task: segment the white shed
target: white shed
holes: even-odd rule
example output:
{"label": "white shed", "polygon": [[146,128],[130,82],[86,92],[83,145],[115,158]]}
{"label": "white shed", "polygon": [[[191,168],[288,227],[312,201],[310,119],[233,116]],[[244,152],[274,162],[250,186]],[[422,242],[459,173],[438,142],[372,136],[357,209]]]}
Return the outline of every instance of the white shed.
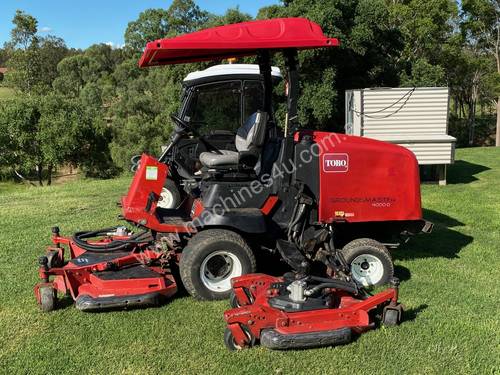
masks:
{"label": "white shed", "polygon": [[448,135],[449,88],[445,87],[424,87],[420,88],[383,88],[346,90],[346,108],[345,117],[346,121],[345,130],[346,134],[357,135],[394,143],[408,148],[416,155],[419,165],[430,165],[437,166],[438,177],[440,184],[446,184],[446,165],[453,163],[456,138]]}

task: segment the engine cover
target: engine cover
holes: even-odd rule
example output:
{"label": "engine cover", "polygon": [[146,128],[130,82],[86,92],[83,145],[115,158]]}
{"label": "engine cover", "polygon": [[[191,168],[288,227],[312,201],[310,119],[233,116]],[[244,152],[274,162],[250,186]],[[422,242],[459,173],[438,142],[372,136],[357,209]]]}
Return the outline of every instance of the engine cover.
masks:
{"label": "engine cover", "polygon": [[352,222],[393,221],[422,220],[419,169],[415,155],[409,150],[400,146],[367,138],[327,132],[313,131],[301,131],[296,136],[296,141],[300,141],[304,135],[312,136],[313,140],[319,147],[319,180],[320,184],[319,193],[319,222],[343,221]]}

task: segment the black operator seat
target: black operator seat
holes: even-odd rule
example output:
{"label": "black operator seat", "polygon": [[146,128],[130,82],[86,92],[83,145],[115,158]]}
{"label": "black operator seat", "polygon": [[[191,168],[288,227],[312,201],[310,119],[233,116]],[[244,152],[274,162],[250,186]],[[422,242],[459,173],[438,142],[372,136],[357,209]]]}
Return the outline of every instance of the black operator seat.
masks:
{"label": "black operator seat", "polygon": [[243,164],[248,167],[253,168],[259,159],[262,147],[265,139],[268,116],[266,112],[258,111],[248,117],[244,125],[237,130],[235,141],[236,151],[226,150],[222,150],[200,153],[200,162],[206,167],[210,169],[230,169],[237,168]]}

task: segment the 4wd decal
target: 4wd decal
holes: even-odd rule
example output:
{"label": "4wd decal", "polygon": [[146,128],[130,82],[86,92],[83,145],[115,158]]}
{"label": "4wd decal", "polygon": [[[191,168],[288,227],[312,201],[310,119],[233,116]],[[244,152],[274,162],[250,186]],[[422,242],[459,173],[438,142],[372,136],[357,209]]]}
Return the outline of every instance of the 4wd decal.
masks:
{"label": "4wd decal", "polygon": [[348,154],[344,153],[329,153],[323,155],[323,171],[329,173],[344,173],[348,171],[349,165],[349,158]]}

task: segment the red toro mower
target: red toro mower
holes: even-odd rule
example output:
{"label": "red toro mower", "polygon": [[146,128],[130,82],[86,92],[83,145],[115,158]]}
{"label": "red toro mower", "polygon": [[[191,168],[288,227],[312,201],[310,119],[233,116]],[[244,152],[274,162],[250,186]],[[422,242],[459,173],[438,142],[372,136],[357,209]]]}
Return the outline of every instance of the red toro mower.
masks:
{"label": "red toro mower", "polygon": [[[258,338],[269,346],[283,347],[283,335],[328,331],[327,337],[347,337],[345,328],[360,331],[372,326],[372,311],[386,307],[385,322],[401,317],[396,286],[373,297],[367,295],[363,287],[385,284],[393,280],[393,264],[387,246],[394,247],[411,235],[432,230],[432,225],[422,219],[418,166],[414,155],[405,148],[374,140],[341,134],[299,129],[297,106],[299,91],[297,50],[338,47],[338,39],[325,37],[319,25],[302,18],[287,18],[228,25],[148,43],[139,64],[145,67],[257,55],[258,65],[233,65],[227,70],[218,68],[190,74],[184,83],[181,110],[171,117],[176,126],[171,142],[158,159],[142,154],[127,195],[121,199],[121,218],[139,229],[138,234],[121,227],[79,233],[62,238],[57,227],[53,229],[53,245],[40,260],[40,282],[35,289],[37,299],[43,310],[50,311],[56,306],[57,292],[71,296],[80,310],[97,310],[156,304],[175,293],[179,281],[193,297],[206,300],[228,298],[234,285],[234,301],[239,307],[226,313],[231,338],[236,346],[245,347]],[[287,87],[287,113],[284,133],[275,120],[272,101],[273,83],[282,78],[278,70],[271,67],[270,56],[281,51],[285,58]],[[259,275],[241,276],[256,272],[256,256],[268,251],[289,265],[293,273],[282,278]],[[309,337],[296,340],[309,342]]]}

